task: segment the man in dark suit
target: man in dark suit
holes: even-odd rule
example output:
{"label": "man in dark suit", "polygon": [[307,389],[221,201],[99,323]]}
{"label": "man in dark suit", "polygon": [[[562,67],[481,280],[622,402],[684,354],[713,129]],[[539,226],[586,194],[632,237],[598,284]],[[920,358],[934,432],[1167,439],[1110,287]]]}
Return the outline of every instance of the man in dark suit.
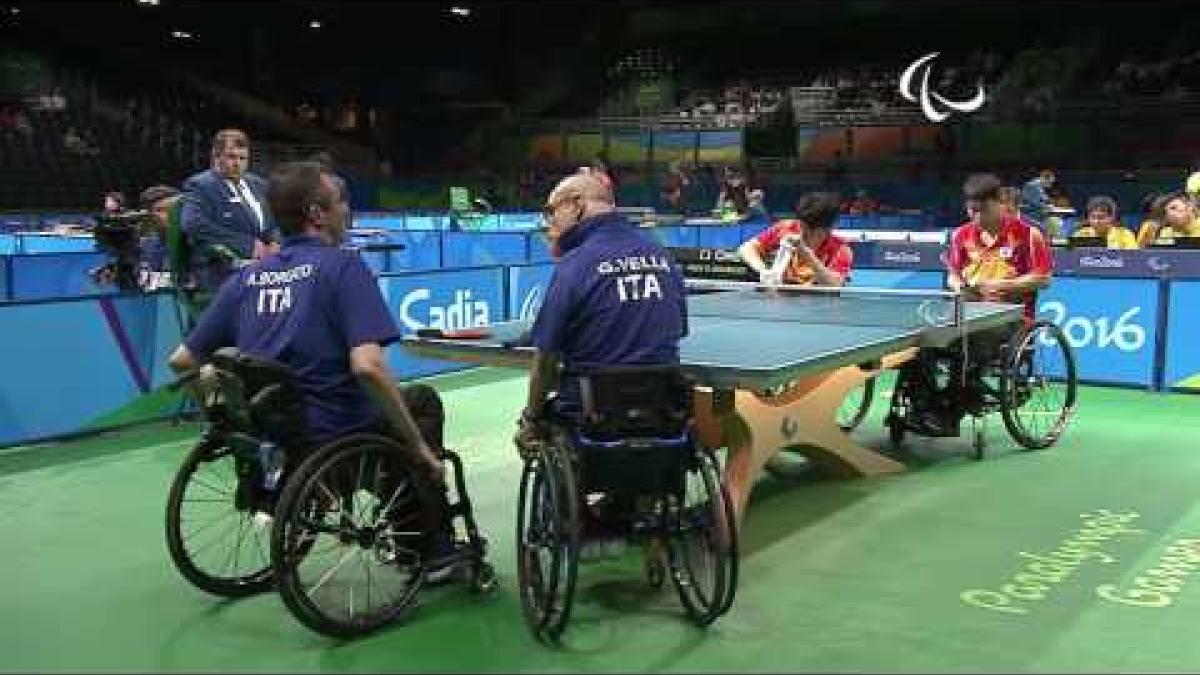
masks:
{"label": "man in dark suit", "polygon": [[[278,248],[275,226],[268,207],[266,180],[247,171],[249,160],[249,142],[245,132],[235,129],[223,129],[214,136],[212,148],[212,168],[195,174],[184,181],[181,226],[191,250],[192,275],[196,283],[198,296],[211,296],[230,273],[250,260],[261,259]],[[203,306],[207,297],[197,297]]]}

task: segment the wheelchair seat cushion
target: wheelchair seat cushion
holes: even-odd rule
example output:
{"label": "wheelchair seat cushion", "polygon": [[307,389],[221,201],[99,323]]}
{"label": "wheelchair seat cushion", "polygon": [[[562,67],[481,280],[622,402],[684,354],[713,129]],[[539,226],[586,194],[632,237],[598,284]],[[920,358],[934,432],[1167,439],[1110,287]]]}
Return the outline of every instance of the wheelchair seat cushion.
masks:
{"label": "wheelchair seat cushion", "polygon": [[678,367],[673,366],[619,366],[595,371],[579,378],[582,409],[579,419],[579,429],[584,436],[597,440],[617,440],[657,438],[663,439],[676,438],[683,434],[691,420],[693,384]]}

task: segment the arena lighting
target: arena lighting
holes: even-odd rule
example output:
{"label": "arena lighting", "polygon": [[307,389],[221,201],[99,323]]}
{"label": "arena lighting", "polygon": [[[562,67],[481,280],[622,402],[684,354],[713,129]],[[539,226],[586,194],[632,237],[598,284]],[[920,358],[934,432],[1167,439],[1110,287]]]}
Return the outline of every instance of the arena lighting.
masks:
{"label": "arena lighting", "polygon": [[322,26],[322,22],[318,20],[312,20],[309,24],[309,28],[314,29],[320,29]]}
{"label": "arena lighting", "polygon": [[137,0],[137,5],[148,6],[156,6],[160,5],[159,0]]}
{"label": "arena lighting", "polygon": [[450,8],[450,13],[458,16],[465,17],[470,15],[470,9],[463,7],[455,6]]}
{"label": "arena lighting", "polygon": [[190,32],[177,30],[171,32],[172,37],[179,39],[190,39],[194,36]]}

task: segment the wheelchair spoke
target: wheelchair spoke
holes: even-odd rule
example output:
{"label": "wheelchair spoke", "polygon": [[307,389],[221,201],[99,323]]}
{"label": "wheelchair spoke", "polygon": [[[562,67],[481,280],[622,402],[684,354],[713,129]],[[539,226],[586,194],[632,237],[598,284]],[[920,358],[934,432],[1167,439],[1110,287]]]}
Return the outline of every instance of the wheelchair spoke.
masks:
{"label": "wheelchair spoke", "polygon": [[[236,518],[240,515],[236,512],[227,512],[210,521],[199,530],[187,533],[183,535],[183,542],[188,543],[199,538],[200,534],[211,529],[217,524],[223,524],[228,522],[230,517]],[[206,545],[193,549],[193,552],[197,554],[207,549],[224,538],[225,532],[221,530],[218,536],[211,538]]]}
{"label": "wheelchair spoke", "polygon": [[354,548],[345,553],[333,567],[329,568],[309,590],[313,593],[317,591],[336,574],[339,569],[355,555],[358,549]]}
{"label": "wheelchair spoke", "polygon": [[183,540],[186,542],[198,537],[200,534],[209,530],[217,524],[225,522],[231,517],[237,517],[239,514],[235,511],[226,511],[215,517],[208,520],[198,529],[183,534]]}
{"label": "wheelchair spoke", "polygon": [[196,477],[193,476],[192,483],[205,488],[212,492],[222,495],[232,495],[232,491],[228,489],[224,490],[214,487]]}

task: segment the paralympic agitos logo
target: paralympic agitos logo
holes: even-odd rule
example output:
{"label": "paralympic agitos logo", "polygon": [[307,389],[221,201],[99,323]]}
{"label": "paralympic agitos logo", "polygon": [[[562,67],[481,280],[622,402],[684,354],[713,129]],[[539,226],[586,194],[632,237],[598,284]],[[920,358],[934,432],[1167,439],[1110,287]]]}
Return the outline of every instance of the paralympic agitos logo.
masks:
{"label": "paralympic agitos logo", "polygon": [[[968,113],[978,110],[986,101],[986,94],[980,82],[976,96],[966,101],[952,101],[935,92],[931,91],[929,83],[933,62],[938,56],[938,51],[922,56],[907,67],[900,78],[899,92],[908,101],[920,104],[922,111],[926,118],[932,122],[940,122],[948,118],[953,112]],[[913,93],[913,83],[918,72],[920,72],[919,92]]]}

